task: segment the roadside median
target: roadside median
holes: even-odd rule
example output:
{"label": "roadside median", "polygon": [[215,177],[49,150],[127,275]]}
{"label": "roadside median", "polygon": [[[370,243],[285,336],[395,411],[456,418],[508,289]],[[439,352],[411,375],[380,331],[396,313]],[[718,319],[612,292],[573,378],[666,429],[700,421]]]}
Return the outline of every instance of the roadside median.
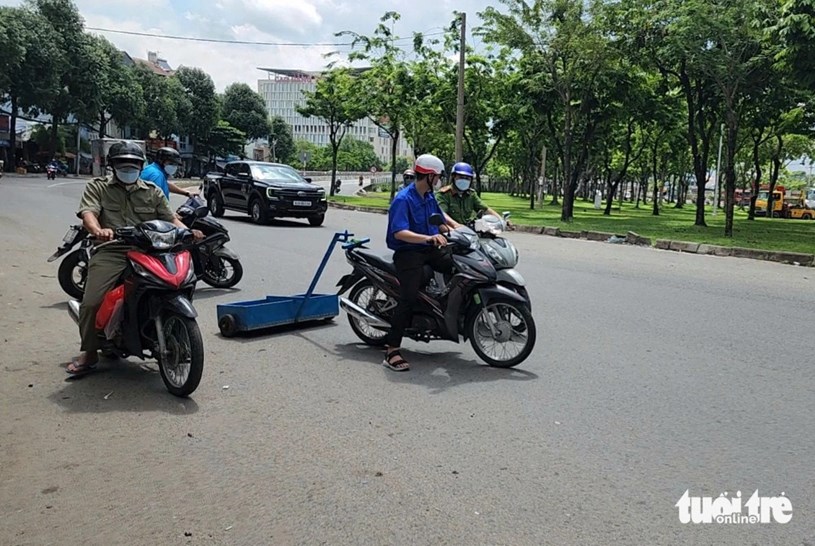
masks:
{"label": "roadside median", "polygon": [[[687,241],[682,241],[663,239],[653,240],[631,231],[624,234],[596,231],[572,231],[550,226],[539,226],[522,224],[514,226],[514,230],[519,232],[565,238],[578,239],[615,244],[624,244],[654,248],[660,250],[723,257],[729,257],[753,259],[809,267],[815,266],[815,254],[724,246]],[[387,209],[380,207],[357,205],[329,201],[329,206],[337,209],[380,214],[387,214]]]}

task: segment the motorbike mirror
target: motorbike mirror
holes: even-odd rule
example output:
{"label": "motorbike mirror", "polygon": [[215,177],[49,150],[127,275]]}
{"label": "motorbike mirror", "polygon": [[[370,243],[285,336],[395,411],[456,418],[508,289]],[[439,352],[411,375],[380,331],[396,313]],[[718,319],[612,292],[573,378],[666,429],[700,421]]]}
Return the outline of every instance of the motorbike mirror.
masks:
{"label": "motorbike mirror", "polygon": [[429,220],[430,224],[436,226],[440,226],[444,224],[444,219],[442,215],[438,213],[435,213],[430,216]]}
{"label": "motorbike mirror", "polygon": [[197,218],[202,218],[207,216],[208,212],[209,212],[207,207],[203,206],[198,208],[194,210],[194,216]]}

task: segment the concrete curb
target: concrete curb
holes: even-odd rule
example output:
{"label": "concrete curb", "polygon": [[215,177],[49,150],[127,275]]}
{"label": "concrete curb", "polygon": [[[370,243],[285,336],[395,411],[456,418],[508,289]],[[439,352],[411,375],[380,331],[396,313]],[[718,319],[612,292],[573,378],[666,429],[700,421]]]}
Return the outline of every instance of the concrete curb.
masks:
{"label": "concrete curb", "polygon": [[[600,242],[623,243],[671,251],[723,257],[733,257],[767,261],[809,267],[815,266],[815,254],[720,246],[694,242],[665,240],[660,239],[655,241],[632,232],[628,232],[625,236],[611,233],[587,231],[567,231],[556,227],[523,225],[515,225],[515,231],[563,238],[580,239]],[[380,208],[350,205],[329,201],[329,206],[340,209],[381,214],[387,214],[387,210]]]}

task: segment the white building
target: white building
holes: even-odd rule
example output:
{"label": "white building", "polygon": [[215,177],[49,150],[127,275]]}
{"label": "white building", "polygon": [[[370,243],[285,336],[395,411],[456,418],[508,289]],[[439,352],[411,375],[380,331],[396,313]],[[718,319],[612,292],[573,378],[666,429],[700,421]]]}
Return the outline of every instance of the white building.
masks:
{"label": "white building", "polygon": [[[306,104],[302,91],[314,91],[321,72],[266,68],[259,68],[268,74],[267,79],[258,80],[258,91],[265,101],[269,115],[280,117],[290,125],[294,141],[305,140],[320,146],[330,145],[328,126],[320,119],[315,117],[307,118],[297,112],[297,107]],[[359,140],[369,142],[373,147],[376,154],[383,163],[389,163],[391,158],[391,138],[384,133],[368,118],[363,118],[347,130],[346,136]],[[412,159],[412,149],[404,138],[400,136],[397,157],[405,157]]]}

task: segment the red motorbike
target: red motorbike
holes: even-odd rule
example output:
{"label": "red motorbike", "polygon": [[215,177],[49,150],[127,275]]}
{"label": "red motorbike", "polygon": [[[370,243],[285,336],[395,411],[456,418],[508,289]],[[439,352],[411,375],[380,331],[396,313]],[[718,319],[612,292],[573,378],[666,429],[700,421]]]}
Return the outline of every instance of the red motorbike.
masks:
{"label": "red motorbike", "polygon": [[51,165],[46,166],[46,171],[47,179],[50,180],[55,180],[58,172],[58,170],[55,166]]}
{"label": "red motorbike", "polygon": [[[184,397],[195,391],[201,379],[204,362],[203,340],[196,319],[197,313],[191,303],[197,278],[192,263],[190,249],[194,246],[192,232],[164,221],[155,220],[115,230],[115,239],[97,246],[92,252],[109,245],[125,245],[133,248],[127,252],[128,267],[115,287],[107,293],[96,316],[96,327],[102,340],[102,355],[125,358],[131,356],[157,359],[161,376],[168,391],[174,395]],[[69,313],[77,323],[79,318],[79,302],[72,299],[69,303]]]}

